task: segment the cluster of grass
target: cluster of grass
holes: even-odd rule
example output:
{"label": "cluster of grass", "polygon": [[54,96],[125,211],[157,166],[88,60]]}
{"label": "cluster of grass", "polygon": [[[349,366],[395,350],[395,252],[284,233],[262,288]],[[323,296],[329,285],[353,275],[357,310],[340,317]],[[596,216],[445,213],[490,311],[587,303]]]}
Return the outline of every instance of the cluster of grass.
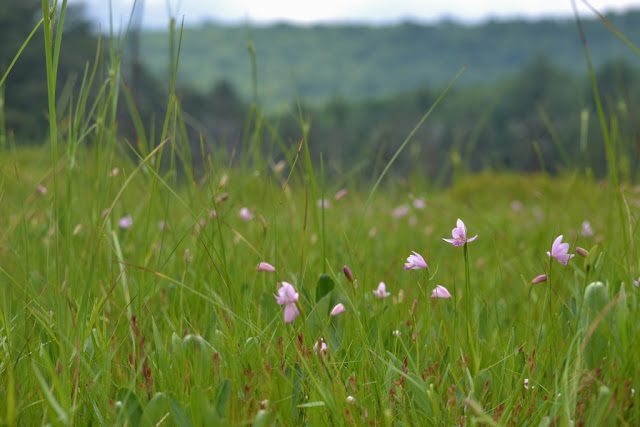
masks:
{"label": "cluster of grass", "polygon": [[[265,425],[418,424],[639,424],[638,324],[637,216],[640,194],[637,188],[597,182],[579,174],[558,177],[487,174],[461,178],[447,191],[432,189],[417,175],[400,180],[379,181],[369,189],[356,179],[330,182],[308,162],[306,142],[291,144],[283,169],[249,158],[237,163],[211,155],[200,177],[188,166],[190,153],[180,147],[182,125],[179,104],[171,93],[162,145],[148,148],[141,125],[135,157],[124,155],[116,142],[115,110],[119,91],[119,50],[111,47],[109,71],[94,102],[84,97],[93,81],[90,67],[76,105],[63,113],[65,128],[56,127],[55,66],[60,46],[50,13],[45,13],[50,97],[51,141],[49,149],[5,149],[1,157],[0,252],[0,419],[3,424],[199,425],[216,423]],[[275,300],[279,282],[290,282],[300,295],[296,305],[301,314],[291,323],[284,323],[283,309]],[[560,233],[574,254],[577,245],[590,251],[562,265],[545,254]],[[477,240],[457,248],[445,242],[460,217]],[[402,266],[413,250],[423,255],[430,268],[405,271]],[[452,299],[430,298],[436,284],[449,289]],[[259,113],[248,141],[259,146]],[[391,296],[378,299],[374,291],[382,281]],[[272,264],[276,272],[256,271],[260,261]],[[340,302],[347,310],[335,317],[329,313]],[[348,281],[341,269],[347,264],[355,279]],[[546,273],[546,282],[531,284],[532,278]],[[336,201],[333,194],[345,187],[348,194]],[[587,220],[595,233],[581,230]]]}

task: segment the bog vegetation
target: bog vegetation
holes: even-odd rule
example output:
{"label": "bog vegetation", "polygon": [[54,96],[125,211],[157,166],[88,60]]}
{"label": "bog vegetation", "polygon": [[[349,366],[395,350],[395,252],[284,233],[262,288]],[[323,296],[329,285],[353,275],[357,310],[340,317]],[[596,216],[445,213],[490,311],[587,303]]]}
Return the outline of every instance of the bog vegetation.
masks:
{"label": "bog vegetation", "polygon": [[[343,152],[344,164],[330,156],[331,146],[313,132],[318,123],[300,102],[290,131],[255,102],[247,104],[241,135],[216,147],[182,103],[189,98],[172,83],[149,107],[124,77],[124,39],[115,34],[100,43],[73,85],[62,78],[70,9],[45,3],[28,46],[40,36],[47,132],[45,146],[24,146],[6,126],[0,160],[0,374],[0,422],[9,425],[211,425],[345,425],[437,424],[448,425],[607,425],[640,423],[638,351],[639,302],[637,146],[633,140],[632,97],[607,97],[592,67],[588,67],[592,118],[583,121],[579,139],[544,123],[558,153],[546,155],[533,137],[539,173],[518,173],[496,168],[472,175],[475,149],[464,134],[452,137],[442,121],[450,164],[440,165],[450,186],[445,190],[427,165],[418,168],[426,147],[424,129],[455,101],[456,79],[414,105],[409,94],[395,105],[421,111],[416,117],[398,114],[379,156],[372,159]],[[9,66],[1,87],[9,101],[17,69]],[[552,123],[557,115],[539,105],[536,118]],[[22,60],[19,43],[12,57]],[[548,85],[562,85],[549,76]],[[493,110],[477,106],[482,115]]]}

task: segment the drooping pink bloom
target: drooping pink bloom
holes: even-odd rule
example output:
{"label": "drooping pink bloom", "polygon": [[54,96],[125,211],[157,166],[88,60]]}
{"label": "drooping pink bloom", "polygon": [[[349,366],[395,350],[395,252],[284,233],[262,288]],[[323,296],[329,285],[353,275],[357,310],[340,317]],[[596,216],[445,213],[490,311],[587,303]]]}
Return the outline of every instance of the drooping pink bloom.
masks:
{"label": "drooping pink bloom", "polygon": [[126,215],[126,216],[121,218],[118,223],[120,227],[124,229],[130,229],[133,223],[132,217],[130,215]]}
{"label": "drooping pink bloom", "polygon": [[432,299],[438,298],[445,299],[451,298],[451,295],[448,290],[444,287],[440,285],[437,285],[433,290],[431,296]]}
{"label": "drooping pink bloom", "polygon": [[638,280],[634,280],[633,283],[636,287],[640,287],[640,278],[639,276]]}
{"label": "drooping pink bloom", "polygon": [[408,257],[404,267],[405,270],[413,269],[417,269],[428,268],[428,266],[424,259],[421,255],[414,251],[412,251],[413,254]]}
{"label": "drooping pink bloom", "polygon": [[583,221],[581,227],[581,233],[583,237],[588,237],[586,238],[593,236],[594,232],[589,221]]}
{"label": "drooping pink bloom", "polygon": [[426,202],[424,199],[420,198],[416,198],[413,202],[413,207],[416,209],[422,210],[423,209],[426,207]]}
{"label": "drooping pink bloom", "polygon": [[330,315],[332,316],[336,316],[346,311],[346,309],[342,303],[339,303],[331,310]]}
{"label": "drooping pink bloom", "polygon": [[248,208],[244,207],[240,209],[239,214],[240,218],[246,222],[251,220],[253,217],[253,215]]}
{"label": "drooping pink bloom", "polygon": [[386,286],[384,282],[380,282],[376,290],[372,291],[378,299],[381,299],[387,297],[391,295],[390,293],[386,291]]}
{"label": "drooping pink bloom", "polygon": [[556,258],[562,265],[567,265],[568,260],[574,257],[574,254],[568,254],[569,247],[569,243],[562,243],[563,235],[560,235],[553,241],[551,253],[547,251],[548,256]]}
{"label": "drooping pink bloom", "polygon": [[300,314],[298,309],[296,305],[296,301],[298,301],[299,296],[292,285],[286,282],[282,282],[278,290],[278,294],[274,296],[278,304],[285,306],[284,311],[284,322],[289,323],[293,322],[298,316]]}
{"label": "drooping pink bloom", "polygon": [[347,194],[348,193],[347,189],[340,189],[334,196],[334,200],[337,201],[345,197]]}
{"label": "drooping pink bloom", "polygon": [[453,239],[449,239],[443,238],[443,240],[452,244],[455,246],[463,246],[465,243],[474,241],[478,236],[478,235],[471,238],[467,238],[467,231],[466,227],[464,223],[461,219],[457,219],[457,227],[452,230]]}
{"label": "drooping pink bloom", "polygon": [[532,280],[532,282],[530,283],[535,284],[545,282],[547,281],[547,276],[546,274],[542,274],[537,276]]}
{"label": "drooping pink bloom", "polygon": [[38,185],[37,187],[37,191],[42,195],[45,195],[47,193],[47,189],[46,187],[42,185]]}
{"label": "drooping pink bloom", "polygon": [[266,262],[260,262],[257,268],[257,271],[264,272],[275,272],[275,267],[270,264]]}

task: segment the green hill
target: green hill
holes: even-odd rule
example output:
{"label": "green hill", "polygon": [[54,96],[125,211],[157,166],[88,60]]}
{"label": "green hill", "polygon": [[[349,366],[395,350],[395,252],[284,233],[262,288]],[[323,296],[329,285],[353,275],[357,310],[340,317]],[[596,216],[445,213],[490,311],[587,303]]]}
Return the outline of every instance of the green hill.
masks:
{"label": "green hill", "polygon": [[[284,24],[257,27],[220,25],[211,23],[195,28],[185,28],[180,59],[180,78],[182,83],[206,90],[222,79],[230,81],[245,98],[251,95],[251,66],[247,45],[250,40],[254,43],[257,54],[258,81],[260,96],[271,107],[291,102],[294,97],[292,71],[301,96],[312,101],[321,101],[335,95],[358,99],[386,95],[419,87],[443,86],[464,63],[469,66],[459,84],[493,83],[520,70],[536,56],[545,56],[555,65],[572,72],[585,73],[585,62],[575,20],[494,21],[472,26],[446,21],[431,26],[408,22],[391,26],[334,25],[296,26]],[[590,19],[583,22],[595,65],[616,59],[638,60],[636,56],[598,19]],[[160,75],[166,75],[168,58],[168,32],[144,32],[141,37],[143,62]],[[606,16],[635,45],[640,45],[640,10]]]}

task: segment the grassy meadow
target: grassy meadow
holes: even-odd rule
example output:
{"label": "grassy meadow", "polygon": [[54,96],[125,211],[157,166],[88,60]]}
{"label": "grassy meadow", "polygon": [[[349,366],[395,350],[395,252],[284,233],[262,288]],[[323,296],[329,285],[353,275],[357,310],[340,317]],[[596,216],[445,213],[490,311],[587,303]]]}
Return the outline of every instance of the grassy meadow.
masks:
{"label": "grassy meadow", "polygon": [[[638,214],[640,187],[617,180],[617,151],[633,142],[608,139],[609,125],[605,129],[611,172],[609,179],[596,180],[584,164],[560,175],[487,173],[472,175],[458,171],[450,188],[435,188],[420,171],[394,171],[370,181],[354,174],[336,176],[310,161],[307,141],[282,141],[283,159],[266,157],[260,140],[267,128],[257,106],[238,154],[209,151],[201,167],[193,167],[178,97],[170,91],[163,135],[148,136],[120,84],[121,47],[115,40],[105,47],[107,73],[90,63],[79,91],[66,106],[56,102],[56,62],[64,43],[50,13],[41,21],[46,36],[51,140],[41,149],[3,144],[0,162],[0,423],[4,425],[258,425],[640,425],[638,311]],[[134,142],[118,139],[117,108],[130,109],[139,138]],[[447,243],[459,218],[466,224],[466,242]],[[554,242],[560,234],[569,245],[570,260]],[[411,251],[421,255],[429,268],[406,269],[405,262],[423,266]],[[259,263],[268,263],[276,271],[259,271]],[[301,130],[309,128],[301,113]]]}

